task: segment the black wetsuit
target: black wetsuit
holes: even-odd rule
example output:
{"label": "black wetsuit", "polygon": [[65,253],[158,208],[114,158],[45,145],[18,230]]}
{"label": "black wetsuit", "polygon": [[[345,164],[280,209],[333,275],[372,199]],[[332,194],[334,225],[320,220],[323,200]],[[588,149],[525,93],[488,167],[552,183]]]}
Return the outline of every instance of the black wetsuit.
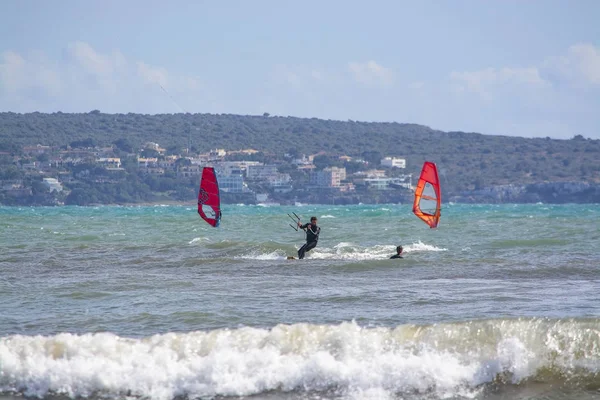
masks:
{"label": "black wetsuit", "polygon": [[401,259],[403,258],[400,254],[396,254],[392,256],[391,255],[390,259]]}
{"label": "black wetsuit", "polygon": [[303,225],[302,224],[301,229],[306,229],[306,243],[298,251],[298,258],[303,260],[305,253],[313,249],[317,245],[318,239],[320,232],[320,228],[315,224],[307,223]]}

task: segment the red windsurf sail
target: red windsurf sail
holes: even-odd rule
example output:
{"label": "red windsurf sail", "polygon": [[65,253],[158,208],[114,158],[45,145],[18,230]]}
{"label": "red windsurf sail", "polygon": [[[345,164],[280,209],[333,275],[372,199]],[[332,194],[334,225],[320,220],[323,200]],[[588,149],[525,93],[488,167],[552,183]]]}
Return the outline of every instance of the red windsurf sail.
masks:
{"label": "red windsurf sail", "polygon": [[207,223],[214,227],[218,227],[221,219],[220,196],[218,182],[215,171],[213,167],[205,167],[203,168],[198,197],[198,213]]}
{"label": "red windsurf sail", "polygon": [[440,184],[437,169],[435,164],[431,162],[425,162],[422,168],[421,174],[416,188],[413,206],[413,213],[432,228],[437,228],[441,214],[441,195]]}

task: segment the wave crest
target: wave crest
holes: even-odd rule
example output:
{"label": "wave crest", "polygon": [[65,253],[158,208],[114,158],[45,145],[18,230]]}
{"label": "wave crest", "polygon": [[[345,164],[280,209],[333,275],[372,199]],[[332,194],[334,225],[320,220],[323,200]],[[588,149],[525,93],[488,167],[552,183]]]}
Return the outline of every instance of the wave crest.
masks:
{"label": "wave crest", "polygon": [[0,339],[0,391],[42,397],[51,394],[62,394],[72,398],[89,396],[96,393],[131,395],[163,400],[178,397],[245,396],[273,391],[329,392],[352,396],[359,393],[402,394],[428,393],[440,397],[475,394],[491,384],[517,385],[530,381],[553,383],[597,385],[600,365],[600,320],[517,319],[513,320],[489,320],[430,325],[403,325],[393,328],[380,327],[366,328],[351,322],[338,325],[316,325],[306,324],[278,325],[270,329],[249,328],[223,329],[204,332],[171,333],[139,339],[121,337],[108,333],[77,335],[66,333],[48,337],[14,335]]}

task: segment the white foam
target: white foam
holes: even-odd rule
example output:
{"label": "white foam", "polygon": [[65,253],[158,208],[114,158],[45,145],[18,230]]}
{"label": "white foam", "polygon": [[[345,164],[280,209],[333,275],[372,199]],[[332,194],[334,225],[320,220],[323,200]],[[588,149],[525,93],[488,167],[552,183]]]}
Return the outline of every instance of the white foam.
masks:
{"label": "white foam", "polygon": [[388,245],[378,245],[371,247],[364,247],[348,242],[340,242],[332,248],[322,247],[317,247],[309,253],[308,252],[306,258],[323,259],[352,260],[371,260],[388,258],[391,254],[395,253],[396,246]]}
{"label": "white foam", "polygon": [[[308,324],[278,325],[270,329],[244,328],[203,332],[171,333],[138,339],[120,337],[110,333],[76,335],[65,333],[49,337],[13,335],[0,338],[0,391],[21,393],[26,396],[44,397],[54,394],[64,394],[71,398],[95,395],[110,397],[136,396],[156,400],[170,400],[178,396],[192,398],[222,396],[248,396],[271,391],[300,391],[311,392],[332,391],[348,399],[399,398],[398,394],[432,394],[439,398],[475,396],[485,383],[493,382],[500,376],[510,376],[513,383],[518,383],[548,368],[560,368],[567,373],[576,367],[585,368],[593,374],[599,369],[599,353],[591,346],[597,342],[597,329],[586,329],[573,322],[547,323],[542,320],[520,321],[503,320],[421,326],[405,325],[394,328],[363,328],[352,322],[335,325],[314,325]],[[583,358],[580,349],[587,349]]]}
{"label": "white foam", "polygon": [[447,251],[447,249],[445,248],[436,247],[436,246],[423,243],[422,241],[418,241],[417,243],[413,243],[405,246],[403,246],[403,250],[408,253],[409,252],[416,252],[435,251],[433,252]]}
{"label": "white foam", "polygon": [[253,252],[234,258],[239,259],[243,259],[266,260],[283,260],[288,258],[283,250],[278,250],[268,253],[263,253]]}
{"label": "white foam", "polygon": [[189,240],[188,244],[192,244],[200,242],[209,242],[210,240],[206,237],[195,237],[197,238],[193,238],[190,242]]}
{"label": "white foam", "polygon": [[[320,259],[355,260],[366,260],[387,259],[392,255],[396,253],[396,245],[377,245],[370,247],[364,247],[348,242],[341,242],[332,248],[322,247],[317,247],[306,255],[307,258]],[[419,242],[403,246],[403,253],[420,252],[434,252],[447,251],[447,248],[441,248],[431,245]]]}
{"label": "white foam", "polygon": [[[307,259],[357,260],[356,261],[368,260],[387,259],[392,255],[396,253],[396,245],[377,245],[370,247],[365,247],[349,242],[341,242],[331,247],[318,246],[306,254]],[[287,258],[285,250],[282,249],[267,253],[262,253],[255,251],[235,258],[263,260],[281,260]],[[447,251],[447,248],[440,248],[433,245],[425,244],[420,241],[403,247],[405,253],[416,252],[434,252]]]}
{"label": "white foam", "polygon": [[335,216],[331,215],[324,215],[319,218],[324,219],[332,219],[336,218]]}
{"label": "white foam", "polygon": [[[306,259],[355,260],[360,261],[365,260],[387,259],[392,255],[396,253],[396,245],[377,245],[369,247],[362,246],[349,242],[341,242],[331,247],[324,247],[319,245],[311,251],[306,253]],[[279,249],[265,254],[258,251],[254,251],[235,258],[262,260],[280,260],[288,258],[285,249]],[[434,252],[447,251],[447,249],[423,243],[419,242],[403,246],[405,253],[416,252]],[[201,239],[196,237],[190,244]],[[203,238],[201,240],[209,240]],[[295,250],[293,255],[295,256]]]}
{"label": "white foam", "polygon": [[535,361],[535,354],[527,349],[520,339],[513,337],[502,340],[498,345],[498,359],[501,367],[499,371],[507,371],[511,373],[513,383],[517,384],[521,381],[534,373],[537,368]]}

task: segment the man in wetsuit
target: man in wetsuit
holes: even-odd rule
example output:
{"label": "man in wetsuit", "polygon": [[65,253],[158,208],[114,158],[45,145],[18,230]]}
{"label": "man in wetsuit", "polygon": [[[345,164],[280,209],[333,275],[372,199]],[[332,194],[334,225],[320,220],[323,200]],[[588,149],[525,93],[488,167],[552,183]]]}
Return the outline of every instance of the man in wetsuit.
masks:
{"label": "man in wetsuit", "polygon": [[312,216],[309,223],[303,225],[298,221],[298,227],[306,231],[306,242],[298,251],[298,258],[303,260],[305,253],[317,246],[318,239],[320,232],[320,227],[317,226],[317,217]]}
{"label": "man in wetsuit", "polygon": [[403,258],[401,255],[401,254],[403,250],[402,246],[397,246],[396,251],[397,249],[397,254],[394,255],[390,257],[390,259],[394,259]]}

